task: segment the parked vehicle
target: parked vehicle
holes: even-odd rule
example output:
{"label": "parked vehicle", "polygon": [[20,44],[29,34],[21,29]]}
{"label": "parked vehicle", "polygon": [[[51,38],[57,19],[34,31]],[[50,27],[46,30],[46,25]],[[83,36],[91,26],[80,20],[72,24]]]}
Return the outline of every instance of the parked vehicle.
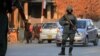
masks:
{"label": "parked vehicle", "polygon": [[98,36],[100,39],[100,29],[96,29],[98,30]]}
{"label": "parked vehicle", "polygon": [[[73,43],[79,43],[80,45],[80,43],[84,45],[85,46],[87,46],[89,42],[92,42],[94,46],[98,45],[98,34],[97,30],[94,25],[91,19],[78,19],[77,24],[77,29],[78,33],[75,34],[75,39],[74,37],[75,42]],[[62,36],[59,36],[63,34],[62,33],[58,33],[56,38],[56,42],[57,46],[61,45],[61,42]],[[68,38],[67,41],[69,40]]]}
{"label": "parked vehicle", "polygon": [[57,32],[59,31],[58,28],[57,23],[55,22],[47,22],[49,23],[44,23],[43,27],[41,29],[40,38],[40,42],[42,42],[46,40],[49,42],[47,43],[51,43],[53,39],[54,40],[55,40]]}

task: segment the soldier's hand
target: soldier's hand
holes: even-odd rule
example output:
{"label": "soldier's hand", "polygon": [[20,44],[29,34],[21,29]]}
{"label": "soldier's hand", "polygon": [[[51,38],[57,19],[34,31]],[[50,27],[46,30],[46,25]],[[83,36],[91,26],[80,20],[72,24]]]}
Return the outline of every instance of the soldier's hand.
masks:
{"label": "soldier's hand", "polygon": [[73,27],[73,30],[76,31],[77,30],[76,27]]}
{"label": "soldier's hand", "polygon": [[70,24],[68,23],[70,22],[66,21],[67,24]]}

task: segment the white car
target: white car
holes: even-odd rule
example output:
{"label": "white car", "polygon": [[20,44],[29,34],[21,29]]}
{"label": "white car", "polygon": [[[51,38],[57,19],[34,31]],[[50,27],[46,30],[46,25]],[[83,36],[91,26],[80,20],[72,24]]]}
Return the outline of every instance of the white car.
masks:
{"label": "white car", "polygon": [[[78,19],[77,23],[77,27],[78,35],[76,32],[74,40],[76,41],[73,43],[80,43],[84,45],[85,46],[87,46],[89,42],[91,42],[95,45],[98,45],[98,33],[96,28],[95,30],[95,25],[94,27],[93,23],[91,19]],[[61,37],[62,33],[63,32],[61,32],[57,34],[56,41],[57,46],[60,46],[62,41],[62,35]],[[67,40],[69,40],[68,38]]]}
{"label": "white car", "polygon": [[47,43],[51,43],[51,41],[56,39],[56,35],[59,30],[58,29],[57,23],[55,22],[47,22],[49,23],[44,23],[43,27],[41,29],[40,38],[40,42],[42,42],[46,40],[49,42]]}

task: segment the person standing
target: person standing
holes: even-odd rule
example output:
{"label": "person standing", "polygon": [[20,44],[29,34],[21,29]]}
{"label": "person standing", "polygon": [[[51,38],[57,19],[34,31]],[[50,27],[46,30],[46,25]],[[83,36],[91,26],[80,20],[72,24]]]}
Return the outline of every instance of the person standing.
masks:
{"label": "person standing", "polygon": [[34,30],[33,29],[34,33],[34,40],[35,38],[39,41],[37,42],[40,43],[40,33],[41,25],[40,27],[37,23],[33,28]]}
{"label": "person standing", "polygon": [[63,18],[59,20],[60,25],[63,27],[63,33],[62,38],[61,51],[59,54],[60,55],[65,55],[65,51],[66,41],[69,37],[70,41],[69,39],[69,55],[72,55],[73,46],[75,34],[76,32],[76,24],[77,20],[75,16],[72,14],[73,10],[71,6],[68,6],[66,11],[67,13],[62,17]]}
{"label": "person standing", "polygon": [[31,23],[27,22],[29,23],[25,23],[25,27],[24,36],[26,40],[26,43],[31,43],[32,41],[32,32]]}
{"label": "person standing", "polygon": [[23,20],[26,21],[26,20],[23,9],[20,4],[19,0],[16,0],[16,2],[16,4],[15,2],[13,6],[13,1],[15,1],[15,0],[0,0],[0,56],[5,56],[6,55],[7,47],[7,40],[8,26],[8,20],[7,13],[12,13],[12,10],[14,6],[18,8]]}
{"label": "person standing", "polygon": [[8,20],[7,13],[11,13],[12,12],[11,7],[11,1],[9,0],[0,0],[0,56],[5,56],[7,49],[7,40],[8,26]]}

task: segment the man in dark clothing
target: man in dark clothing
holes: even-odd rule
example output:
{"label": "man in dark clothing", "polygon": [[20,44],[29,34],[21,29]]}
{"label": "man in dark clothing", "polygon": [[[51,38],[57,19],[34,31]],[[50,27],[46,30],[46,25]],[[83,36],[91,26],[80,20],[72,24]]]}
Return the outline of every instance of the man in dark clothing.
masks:
{"label": "man in dark clothing", "polygon": [[34,34],[34,40],[36,38],[38,41],[39,44],[40,40],[39,42],[40,37],[40,33],[41,25],[40,27],[37,23],[33,28]]}
{"label": "man in dark clothing", "polygon": [[[0,0],[0,56],[5,56],[7,48],[7,39],[8,25],[8,20],[7,13],[12,13],[12,3],[13,5],[12,1],[14,0]],[[16,5],[18,5],[20,3],[16,0],[17,2],[15,6],[18,7],[19,9],[20,7],[20,11],[19,11],[22,16],[24,21],[26,20],[25,16],[24,15],[23,8],[22,10],[21,6],[17,6],[16,6]]]}
{"label": "man in dark clothing", "polygon": [[31,43],[32,42],[31,38],[32,40],[32,33],[29,28],[30,28],[31,23],[25,23],[25,29],[24,33],[25,35],[24,36],[26,40],[26,43]]}
{"label": "man in dark clothing", "polygon": [[8,20],[7,13],[11,13],[11,1],[9,0],[0,0],[0,56],[5,56],[7,48],[7,39],[8,25]]}
{"label": "man in dark clothing", "polygon": [[71,55],[72,54],[73,44],[76,30],[76,21],[77,21],[75,16],[72,14],[73,10],[71,6],[68,6],[66,12],[67,10],[67,14],[64,15],[62,19],[59,20],[59,22],[63,27],[63,31],[62,40],[61,53],[60,51],[59,55],[65,55],[65,49],[66,41],[69,37],[70,41],[69,39],[69,55]]}

